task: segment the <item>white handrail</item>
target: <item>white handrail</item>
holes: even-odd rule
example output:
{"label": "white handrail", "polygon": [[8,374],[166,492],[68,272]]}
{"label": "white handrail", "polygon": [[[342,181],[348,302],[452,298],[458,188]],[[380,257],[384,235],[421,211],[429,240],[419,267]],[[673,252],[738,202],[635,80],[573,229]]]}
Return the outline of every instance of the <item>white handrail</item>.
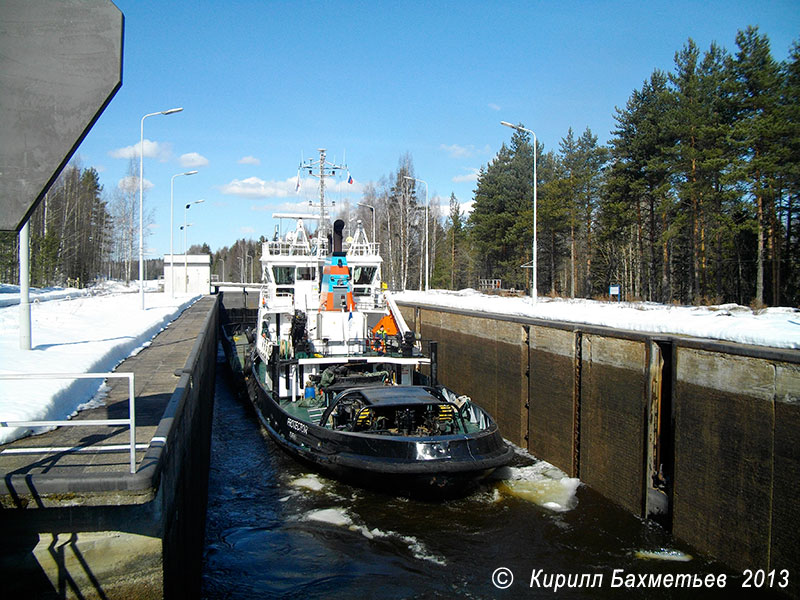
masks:
{"label": "white handrail", "polygon": [[404,334],[410,330],[403,317],[391,293],[387,289],[384,293],[390,312],[394,319],[400,333]]}
{"label": "white handrail", "polygon": [[[16,421],[0,421],[0,427],[79,426],[102,425],[128,425],[130,430],[130,472],[134,474],[136,461],[135,454],[136,450],[135,437],[135,410],[134,373],[13,373],[9,374],[0,374],[0,380],[64,379],[128,378],[129,392],[129,419],[83,420],[48,420]],[[101,447],[97,451],[107,451]]]}

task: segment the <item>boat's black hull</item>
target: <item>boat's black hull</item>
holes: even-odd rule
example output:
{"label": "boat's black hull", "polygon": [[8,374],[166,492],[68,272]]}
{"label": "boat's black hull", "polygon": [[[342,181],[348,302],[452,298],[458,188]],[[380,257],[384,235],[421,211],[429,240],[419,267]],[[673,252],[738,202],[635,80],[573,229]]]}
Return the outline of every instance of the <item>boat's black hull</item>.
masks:
{"label": "boat's black hull", "polygon": [[496,425],[476,433],[422,438],[336,431],[297,420],[282,409],[270,390],[259,381],[253,368],[247,368],[246,373],[248,394],[264,427],[276,443],[294,457],[337,478],[366,487],[376,487],[400,493],[446,495],[458,494],[469,490],[478,482],[497,468],[508,464],[514,452],[503,440]]}

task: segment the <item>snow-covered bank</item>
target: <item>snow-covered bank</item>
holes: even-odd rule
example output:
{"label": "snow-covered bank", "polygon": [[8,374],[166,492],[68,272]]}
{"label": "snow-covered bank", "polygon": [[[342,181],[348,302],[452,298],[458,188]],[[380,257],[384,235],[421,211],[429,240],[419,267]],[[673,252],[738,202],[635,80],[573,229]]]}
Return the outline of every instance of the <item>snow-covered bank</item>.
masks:
{"label": "snow-covered bank", "polygon": [[[134,293],[139,291],[138,282],[132,282],[126,285],[122,282],[114,281],[106,281],[87,288],[56,287],[38,288],[31,287],[29,291],[29,300],[33,304],[54,300],[72,299],[77,297],[126,293]],[[0,283],[0,308],[20,304],[20,286]],[[144,281],[145,290],[150,292],[158,290],[158,280]]]}
{"label": "snow-covered bank", "polygon": [[[139,294],[110,292],[108,288],[94,289],[94,295],[82,295],[83,290],[49,290],[47,296],[56,295],[63,291],[66,299],[31,304],[32,333],[32,351],[19,350],[19,306],[0,306],[0,374],[19,373],[77,373],[110,371],[120,362],[139,350],[198,298],[185,296],[172,299],[164,293],[148,293],[145,297],[146,310],[141,311]],[[99,380],[42,380],[36,381],[0,380],[0,421],[27,420],[57,420],[66,418],[77,410],[78,406],[90,400],[103,382]],[[25,429],[1,427],[0,443],[6,443],[25,434]],[[6,291],[17,286],[2,286]]]}
{"label": "snow-covered bank", "polygon": [[[54,287],[47,288],[30,288],[30,303],[37,303],[53,300],[68,299],[80,296],[89,295],[89,291],[85,289]],[[16,285],[0,284],[0,307],[4,307],[18,305],[20,301],[20,288]]]}
{"label": "snow-covered bank", "polygon": [[540,297],[534,305],[530,297],[505,297],[483,294],[471,289],[457,291],[438,290],[422,291],[407,291],[393,294],[396,301],[550,320],[580,323],[641,332],[682,335],[786,349],[800,349],[800,311],[794,308],[776,307],[755,311],[743,306],[730,304],[708,307],[671,306],[652,303],[604,302],[582,299],[568,299]]}

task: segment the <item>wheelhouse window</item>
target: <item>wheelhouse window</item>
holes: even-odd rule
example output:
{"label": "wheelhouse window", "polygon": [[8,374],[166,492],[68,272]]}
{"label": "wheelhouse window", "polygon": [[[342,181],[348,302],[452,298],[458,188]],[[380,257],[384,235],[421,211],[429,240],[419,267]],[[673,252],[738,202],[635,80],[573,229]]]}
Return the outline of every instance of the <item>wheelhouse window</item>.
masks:
{"label": "wheelhouse window", "polygon": [[315,267],[297,267],[297,281],[313,281],[315,273]]}
{"label": "wheelhouse window", "polygon": [[354,285],[367,285],[371,284],[377,269],[375,266],[356,266],[352,268],[353,274],[353,281]]}
{"label": "wheelhouse window", "polygon": [[293,285],[295,281],[295,266],[274,266],[273,268],[275,284],[280,285]]}

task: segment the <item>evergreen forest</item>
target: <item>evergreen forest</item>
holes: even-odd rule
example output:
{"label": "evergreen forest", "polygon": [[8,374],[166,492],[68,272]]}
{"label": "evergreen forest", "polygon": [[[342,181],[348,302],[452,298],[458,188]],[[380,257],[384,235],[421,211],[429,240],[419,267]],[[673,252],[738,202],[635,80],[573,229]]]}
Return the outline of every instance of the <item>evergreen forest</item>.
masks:
{"label": "evergreen forest", "polygon": [[[129,163],[129,176],[110,194],[106,193],[94,168],[82,168],[78,162],[70,163],[61,173],[29,218],[30,269],[30,282],[33,287],[60,285],[82,287],[100,279],[115,279],[129,282],[138,278],[139,225],[138,166],[134,160]],[[19,282],[18,235],[14,232],[0,232],[0,282]],[[163,259],[146,255],[145,275],[154,278],[163,273]],[[148,226],[152,221],[151,215],[144,215],[145,241]]]}
{"label": "evergreen forest", "polygon": [[[620,285],[626,299],[692,304],[732,302],[755,305],[797,305],[800,298],[800,45],[795,41],[787,61],[780,63],[773,59],[768,38],[753,27],[738,32],[734,54],[714,45],[702,52],[691,39],[676,54],[672,72],[654,71],[615,113],[616,127],[607,147],[600,144],[590,128],[578,134],[569,129],[554,152],[537,143],[538,290],[542,293],[571,297],[605,297],[611,285]],[[451,211],[448,236],[459,249],[450,256],[450,264],[466,270],[472,278],[501,278],[505,289],[529,287],[530,271],[519,268],[531,259],[533,146],[529,134],[516,130],[510,141],[479,174],[472,213],[466,221]]]}

